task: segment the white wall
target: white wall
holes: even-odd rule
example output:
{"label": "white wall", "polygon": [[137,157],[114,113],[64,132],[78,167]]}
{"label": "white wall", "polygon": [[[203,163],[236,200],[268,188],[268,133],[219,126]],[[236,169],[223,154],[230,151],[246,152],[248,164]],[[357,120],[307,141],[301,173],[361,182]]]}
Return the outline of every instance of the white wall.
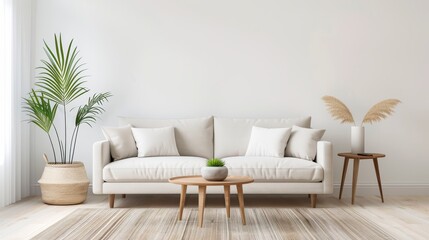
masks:
{"label": "white wall", "polygon": [[[61,32],[66,40],[74,38],[88,69],[88,86],[94,91],[111,91],[114,95],[107,107],[107,112],[95,128],[81,130],[76,157],[84,162],[90,177],[92,169],[91,157],[92,143],[102,138],[100,125],[116,125],[118,115],[157,118],[197,117],[210,115],[233,117],[292,117],[308,115],[313,116],[313,127],[327,129],[325,139],[333,141],[335,153],[349,150],[350,126],[340,124],[331,118],[320,98],[324,95],[333,95],[343,100],[351,109],[359,122],[371,105],[385,98],[397,98],[403,101],[393,116],[380,123],[366,126],[366,149],[370,152],[381,152],[387,154],[387,158],[380,160],[382,180],[389,195],[405,189],[412,194],[429,193],[429,161],[427,157],[429,125],[429,99],[426,94],[429,86],[429,1],[403,1],[381,0],[280,1],[270,0],[258,1],[236,0],[205,1],[197,0],[169,1],[154,1],[130,0],[126,1],[78,0],[37,0],[34,4],[33,59],[33,69],[40,65],[39,60],[44,57],[42,50],[42,39],[53,42],[53,34]],[[32,183],[35,187],[43,169],[42,152],[50,153],[48,142],[40,130],[32,128]],[[376,181],[372,162],[361,163],[359,183],[374,189]],[[339,183],[343,160],[335,158],[335,184]]]}

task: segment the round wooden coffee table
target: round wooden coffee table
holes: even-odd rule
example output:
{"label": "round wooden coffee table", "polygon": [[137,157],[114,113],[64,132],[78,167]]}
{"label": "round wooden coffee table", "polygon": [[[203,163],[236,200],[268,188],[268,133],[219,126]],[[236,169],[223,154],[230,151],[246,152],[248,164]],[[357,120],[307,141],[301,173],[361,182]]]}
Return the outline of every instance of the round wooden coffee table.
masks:
{"label": "round wooden coffee table", "polygon": [[202,227],[204,211],[206,195],[206,186],[224,186],[224,192],[225,202],[227,217],[230,218],[230,186],[235,184],[237,188],[237,192],[239,203],[241,216],[243,225],[247,224],[246,223],[244,209],[243,184],[251,183],[255,180],[248,176],[229,176],[223,181],[208,181],[200,176],[180,176],[168,179],[170,183],[179,184],[181,185],[181,190],[179,210],[178,219],[181,220],[186,197],[187,186],[190,185],[194,186],[198,186],[199,190],[198,213],[198,223],[199,227]]}

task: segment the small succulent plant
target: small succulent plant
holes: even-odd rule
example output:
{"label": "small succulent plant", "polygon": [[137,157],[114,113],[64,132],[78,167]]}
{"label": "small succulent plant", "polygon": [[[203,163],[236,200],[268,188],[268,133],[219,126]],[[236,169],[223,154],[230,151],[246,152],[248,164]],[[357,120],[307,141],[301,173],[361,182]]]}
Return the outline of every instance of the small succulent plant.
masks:
{"label": "small succulent plant", "polygon": [[213,159],[208,160],[207,165],[207,167],[223,167],[225,165],[224,161],[221,160],[217,158],[213,158]]}

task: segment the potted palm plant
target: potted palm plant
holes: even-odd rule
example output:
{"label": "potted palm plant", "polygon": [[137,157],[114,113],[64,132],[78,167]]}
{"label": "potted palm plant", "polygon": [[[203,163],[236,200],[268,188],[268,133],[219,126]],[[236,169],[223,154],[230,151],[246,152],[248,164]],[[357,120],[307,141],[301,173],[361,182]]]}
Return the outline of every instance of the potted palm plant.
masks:
{"label": "potted palm plant", "polygon": [[[61,36],[54,35],[55,41],[54,49],[44,42],[44,50],[46,54],[47,60],[41,60],[42,64],[35,86],[24,100],[24,110],[27,114],[30,122],[36,125],[46,133],[52,149],[52,161],[48,160],[47,154],[43,155],[46,165],[42,176],[39,181],[41,188],[43,202],[50,204],[66,205],[83,203],[86,199],[89,182],[83,163],[74,160],[74,156],[80,129],[84,125],[92,126],[96,121],[98,115],[104,112],[103,104],[112,96],[109,92],[94,94],[88,98],[86,103],[80,106],[69,108],[70,104],[83,97],[90,90],[83,86],[85,76],[83,75],[85,71],[79,57],[77,48],[73,46],[73,39],[69,43],[67,47],[63,45]],[[74,112],[74,128],[70,136],[67,125],[69,115]],[[61,112],[61,120],[56,120],[57,114]]]}

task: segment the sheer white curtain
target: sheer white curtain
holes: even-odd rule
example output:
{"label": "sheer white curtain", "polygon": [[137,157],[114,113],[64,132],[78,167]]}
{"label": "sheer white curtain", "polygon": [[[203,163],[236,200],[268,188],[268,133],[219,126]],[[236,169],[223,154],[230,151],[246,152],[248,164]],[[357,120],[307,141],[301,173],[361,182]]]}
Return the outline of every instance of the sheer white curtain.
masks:
{"label": "sheer white curtain", "polygon": [[29,77],[30,57],[29,51],[31,31],[30,32],[31,8],[31,0],[0,0],[0,208],[17,201],[29,194],[29,136],[29,129],[22,120],[21,105],[21,99],[24,91],[27,91],[30,83]]}

